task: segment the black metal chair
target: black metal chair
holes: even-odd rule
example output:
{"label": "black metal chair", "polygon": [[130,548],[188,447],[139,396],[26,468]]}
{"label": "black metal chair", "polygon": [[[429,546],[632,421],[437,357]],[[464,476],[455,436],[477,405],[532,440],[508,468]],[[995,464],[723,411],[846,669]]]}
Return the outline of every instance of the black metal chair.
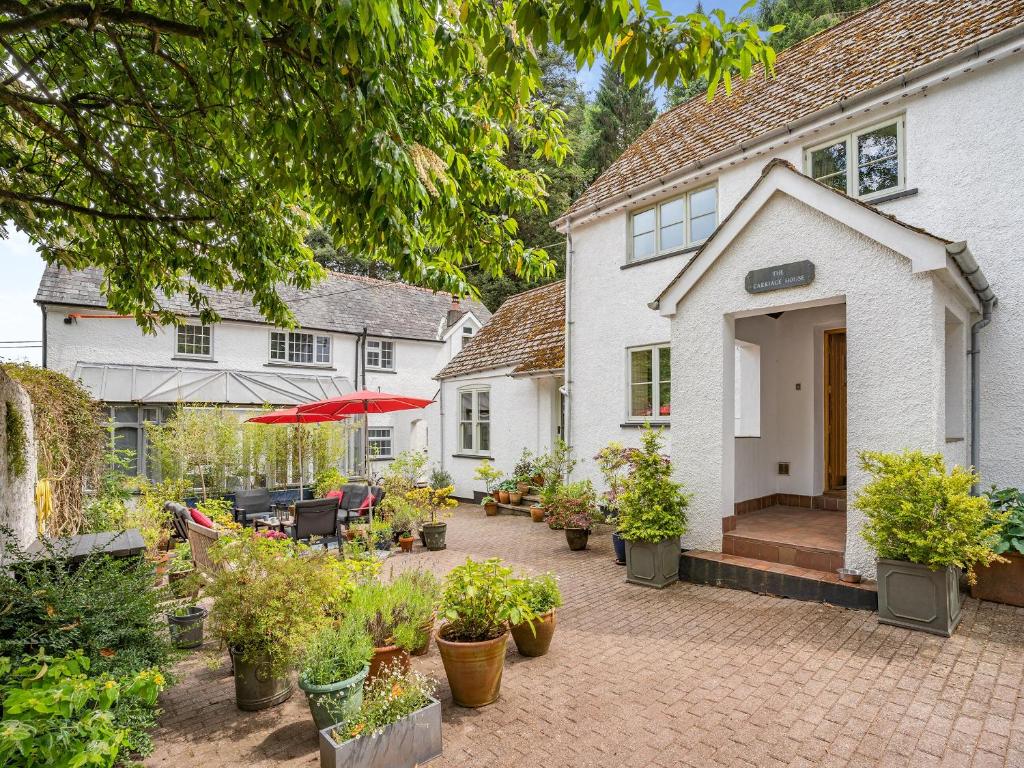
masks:
{"label": "black metal chair", "polygon": [[276,505],[272,503],[269,490],[265,488],[255,488],[248,490],[238,490],[235,494],[235,501],[233,513],[235,522],[246,526],[251,525],[254,520],[274,516],[276,509]]}
{"label": "black metal chair", "polygon": [[169,501],[163,505],[163,511],[170,514],[172,529],[175,537],[183,542],[188,540],[188,522],[191,518],[187,507],[177,502]]}
{"label": "black metal chair", "polygon": [[[367,517],[371,511],[375,512],[379,507],[385,495],[384,489],[379,486],[369,486],[362,484],[346,484],[343,489],[345,493],[338,512],[338,522],[347,528],[353,521]],[[364,508],[364,504],[368,495],[373,494],[373,502],[368,506]]]}
{"label": "black metal chair", "polygon": [[294,517],[290,532],[294,541],[307,541],[316,535],[325,546],[331,542],[337,543],[338,524],[337,517],[338,504],[336,498],[326,498],[295,502],[294,507]]}

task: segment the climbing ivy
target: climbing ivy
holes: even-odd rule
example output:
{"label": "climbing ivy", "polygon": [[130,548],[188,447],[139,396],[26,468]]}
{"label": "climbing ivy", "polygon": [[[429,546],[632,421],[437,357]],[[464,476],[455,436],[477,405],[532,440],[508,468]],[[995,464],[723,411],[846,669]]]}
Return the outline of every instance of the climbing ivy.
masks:
{"label": "climbing ivy", "polygon": [[25,473],[27,464],[26,451],[26,440],[24,418],[13,402],[9,401],[6,403],[4,419],[6,440],[6,448],[8,459],[8,475],[12,478],[22,477]]}

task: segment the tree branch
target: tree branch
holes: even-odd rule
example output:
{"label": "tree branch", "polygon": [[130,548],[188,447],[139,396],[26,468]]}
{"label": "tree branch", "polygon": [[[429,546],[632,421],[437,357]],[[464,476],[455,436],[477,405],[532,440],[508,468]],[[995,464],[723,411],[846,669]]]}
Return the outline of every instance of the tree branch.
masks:
{"label": "tree branch", "polygon": [[55,198],[39,195],[30,194],[9,189],[0,188],[0,199],[5,199],[40,205],[48,206],[101,219],[113,221],[131,221],[143,223],[208,223],[216,220],[211,216],[192,216],[158,215],[143,213],[122,213],[91,208]]}

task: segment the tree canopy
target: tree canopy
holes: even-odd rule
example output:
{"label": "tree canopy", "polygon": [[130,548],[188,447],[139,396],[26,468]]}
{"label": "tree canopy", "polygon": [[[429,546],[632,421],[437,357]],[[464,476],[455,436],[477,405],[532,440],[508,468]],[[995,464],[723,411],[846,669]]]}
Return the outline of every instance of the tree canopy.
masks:
{"label": "tree canopy", "polygon": [[658,113],[653,92],[644,81],[629,83],[621,70],[607,63],[603,66],[601,81],[590,116],[593,126],[594,134],[586,152],[586,161],[596,177],[612,164],[651,124]]}
{"label": "tree canopy", "polygon": [[174,318],[162,305],[163,294],[184,291],[205,322],[218,319],[203,295],[203,285],[252,292],[254,303],[271,322],[289,324],[292,318],[274,287],[280,282],[308,288],[323,274],[303,236],[317,226],[333,233],[334,247],[388,264],[405,280],[459,295],[474,293],[466,269],[496,277],[507,272],[532,280],[550,275],[554,265],[543,249],[524,247],[516,220],[546,206],[546,178],[535,169],[509,162],[510,135],[534,156],[560,162],[566,157],[565,113],[537,97],[542,75],[537,53],[551,43],[564,47],[578,68],[602,55],[631,82],[663,84],[706,77],[713,86],[773,64],[774,53],[753,21],[728,21],[723,14],[672,16],[653,0],[521,0],[517,2],[414,0],[250,0],[212,4],[202,0],[26,1],[0,3],[3,78],[0,84],[0,213],[29,235],[47,260],[71,267],[97,266],[105,270],[108,303],[148,327]]}

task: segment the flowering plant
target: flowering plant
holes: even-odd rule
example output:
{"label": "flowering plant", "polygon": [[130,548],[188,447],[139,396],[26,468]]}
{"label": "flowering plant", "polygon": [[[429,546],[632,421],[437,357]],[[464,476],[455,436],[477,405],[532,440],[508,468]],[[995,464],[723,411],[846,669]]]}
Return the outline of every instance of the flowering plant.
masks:
{"label": "flowering plant", "polygon": [[549,527],[556,530],[566,528],[591,530],[595,520],[596,504],[596,493],[591,482],[588,479],[567,484],[559,487],[547,508],[547,515]]}
{"label": "flowering plant", "polygon": [[364,691],[363,703],[359,711],[337,726],[330,735],[339,743],[355,738],[370,736],[380,731],[386,726],[399,720],[428,705],[436,689],[436,681],[417,672],[403,672],[399,667],[392,667],[390,674],[378,676]]}

